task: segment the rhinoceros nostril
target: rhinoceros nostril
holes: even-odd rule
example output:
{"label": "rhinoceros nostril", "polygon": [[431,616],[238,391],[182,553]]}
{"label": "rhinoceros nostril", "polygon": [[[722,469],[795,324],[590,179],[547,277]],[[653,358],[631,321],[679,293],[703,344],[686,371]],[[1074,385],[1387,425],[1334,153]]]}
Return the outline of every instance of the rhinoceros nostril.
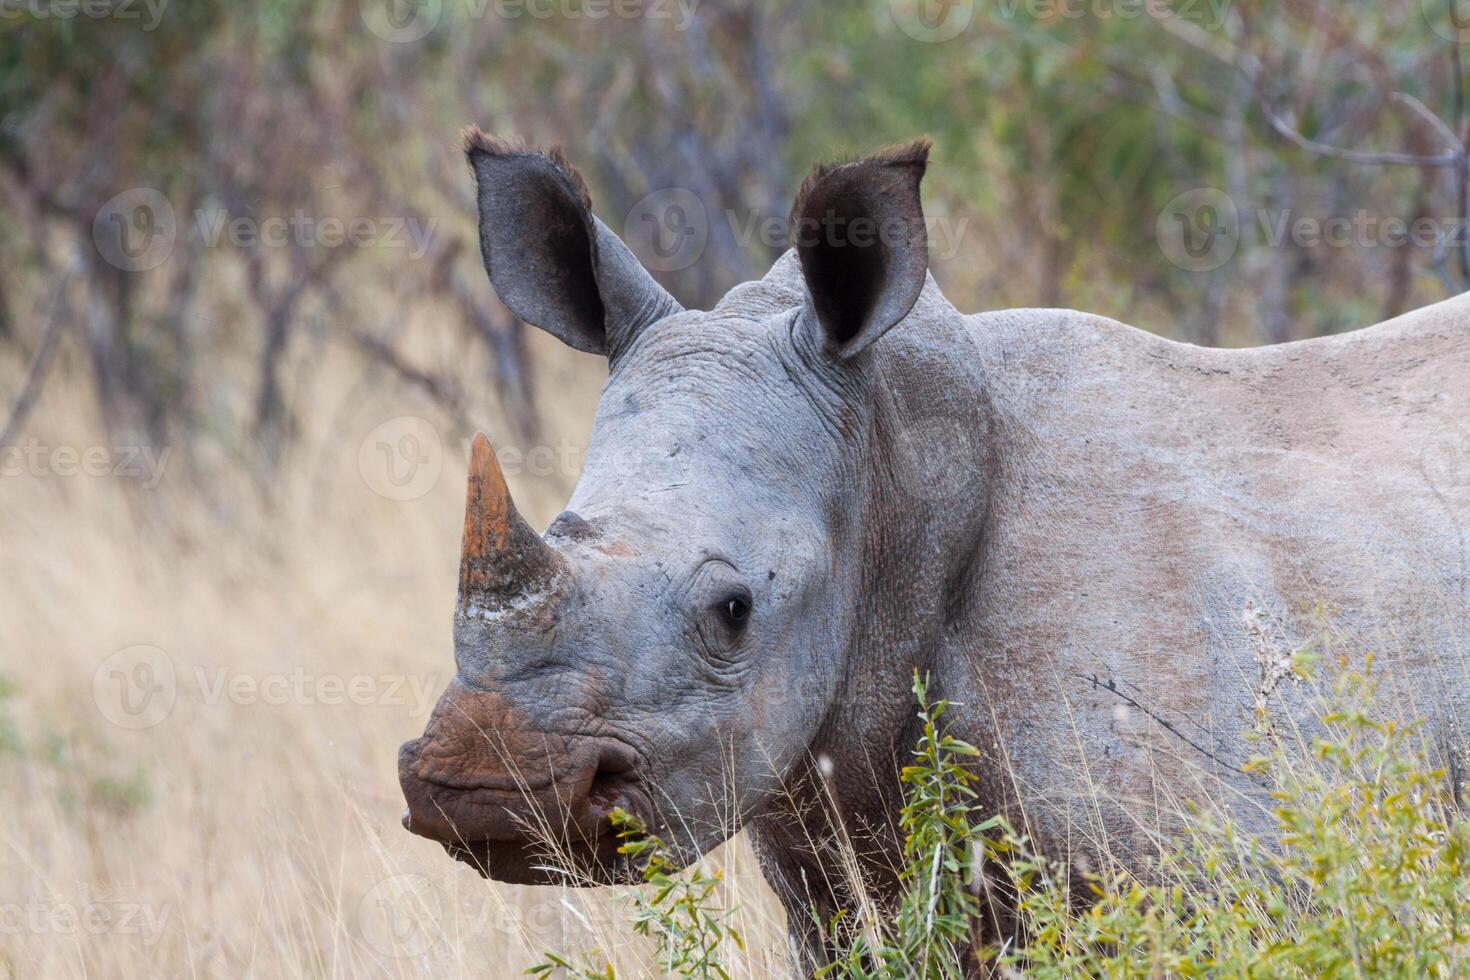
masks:
{"label": "rhinoceros nostril", "polygon": [[587,521],[579,515],[571,511],[564,511],[554,519],[547,530],[548,534],[563,536],[575,540],[584,540],[596,536],[596,529]]}
{"label": "rhinoceros nostril", "polygon": [[597,766],[587,793],[587,800],[592,812],[599,821],[605,820],[615,808],[633,809],[634,794],[629,791],[640,782],[635,770],[638,759],[632,749],[620,743],[610,742],[600,747]]}
{"label": "rhinoceros nostril", "polygon": [[620,742],[609,741],[599,746],[597,769],[597,774],[622,775],[630,774],[636,766],[638,759],[636,753],[628,746]]}
{"label": "rhinoceros nostril", "polygon": [[599,770],[594,776],[588,792],[587,800],[598,819],[604,819],[616,808],[629,809],[628,789],[637,782],[636,777],[626,773],[615,773]]}

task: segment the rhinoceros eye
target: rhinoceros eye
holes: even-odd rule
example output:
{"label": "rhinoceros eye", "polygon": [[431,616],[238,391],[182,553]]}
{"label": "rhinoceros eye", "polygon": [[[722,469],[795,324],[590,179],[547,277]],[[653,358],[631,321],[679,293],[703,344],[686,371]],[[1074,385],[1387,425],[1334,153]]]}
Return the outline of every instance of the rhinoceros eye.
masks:
{"label": "rhinoceros eye", "polygon": [[743,591],[734,593],[722,600],[719,606],[719,612],[726,626],[737,633],[747,626],[751,611],[751,596],[747,593]]}

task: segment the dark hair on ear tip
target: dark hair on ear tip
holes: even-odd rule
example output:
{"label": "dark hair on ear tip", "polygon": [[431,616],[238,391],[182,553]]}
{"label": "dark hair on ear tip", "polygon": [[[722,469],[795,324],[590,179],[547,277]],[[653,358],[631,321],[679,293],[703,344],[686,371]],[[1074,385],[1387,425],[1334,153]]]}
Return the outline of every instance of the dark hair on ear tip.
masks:
{"label": "dark hair on ear tip", "polygon": [[486,133],[477,126],[470,126],[461,131],[463,150],[472,171],[475,171],[475,161],[478,156],[502,157],[532,155],[547,158],[567,181],[571,189],[588,213],[592,208],[589,189],[583,177],[567,159],[559,145],[554,145],[544,153],[532,146],[519,136],[501,137]]}
{"label": "dark hair on ear tip", "polygon": [[794,230],[798,220],[803,214],[812,195],[825,178],[834,172],[845,168],[866,166],[881,167],[916,167],[921,178],[927,167],[927,160],[933,141],[927,137],[920,137],[908,142],[887,146],[867,156],[851,160],[841,160],[818,164],[805,177],[796,195],[788,221],[788,226]]}

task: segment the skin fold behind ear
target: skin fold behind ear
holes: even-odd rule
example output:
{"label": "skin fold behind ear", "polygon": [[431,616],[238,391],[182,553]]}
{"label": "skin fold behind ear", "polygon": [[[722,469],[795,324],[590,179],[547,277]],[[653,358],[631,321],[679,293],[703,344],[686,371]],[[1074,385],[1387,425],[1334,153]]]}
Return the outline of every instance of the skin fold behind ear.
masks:
{"label": "skin fold behind ear", "polygon": [[647,325],[682,309],[677,302],[657,284],[619,237],[593,215],[585,181],[555,148],[546,155],[518,141],[498,139],[471,128],[464,134],[466,156],[476,180],[481,250],[486,270],[499,298],[520,318],[550,333],[576,349],[615,357]]}
{"label": "skin fold behind ear", "polygon": [[920,139],[851,163],[816,167],[803,183],[789,218],[791,241],[798,254],[807,291],[805,318],[821,328],[827,348],[845,359],[863,351],[908,314],[923,289],[928,265],[927,236],[920,196],[920,183],[926,170],[930,141]]}

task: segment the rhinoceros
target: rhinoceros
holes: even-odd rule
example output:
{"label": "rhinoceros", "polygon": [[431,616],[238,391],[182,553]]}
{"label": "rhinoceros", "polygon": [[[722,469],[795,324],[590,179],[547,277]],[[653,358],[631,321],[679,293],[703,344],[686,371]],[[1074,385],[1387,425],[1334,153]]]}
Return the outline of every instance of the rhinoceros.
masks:
{"label": "rhinoceros", "polygon": [[[400,750],[406,826],[498,881],[605,884],[631,875],[609,821],[615,807],[631,811],[689,862],[743,828],[786,912],[801,970],[830,956],[817,926],[850,899],[828,840],[844,840],[877,903],[897,897],[899,773],[919,734],[910,684],[917,669],[951,708],[951,731],[979,747],[980,805],[1015,816],[1057,856],[1146,853],[1186,802],[1216,799],[1247,825],[1268,812],[1267,786],[1243,766],[1260,709],[1306,703],[1285,665],[1324,610],[1375,649],[1445,751],[1459,758],[1470,614],[1466,519],[1470,517],[1470,298],[1455,298],[1358,332],[1252,350],[1200,349],[1087,313],[1042,308],[963,315],[930,278],[920,188],[930,146],[923,140],[811,171],[794,199],[790,248],[761,280],[734,287],[711,311],[682,309],[592,210],[587,185],[563,156],[470,130],[465,149],[477,185],[481,252],[494,291],[516,315],[579,350],[605,355],[609,366],[583,468],[567,509],[540,535],[517,512],[489,441],[473,439],[454,630],[456,673],[421,735]],[[577,869],[569,878],[545,856],[550,846]]]}

